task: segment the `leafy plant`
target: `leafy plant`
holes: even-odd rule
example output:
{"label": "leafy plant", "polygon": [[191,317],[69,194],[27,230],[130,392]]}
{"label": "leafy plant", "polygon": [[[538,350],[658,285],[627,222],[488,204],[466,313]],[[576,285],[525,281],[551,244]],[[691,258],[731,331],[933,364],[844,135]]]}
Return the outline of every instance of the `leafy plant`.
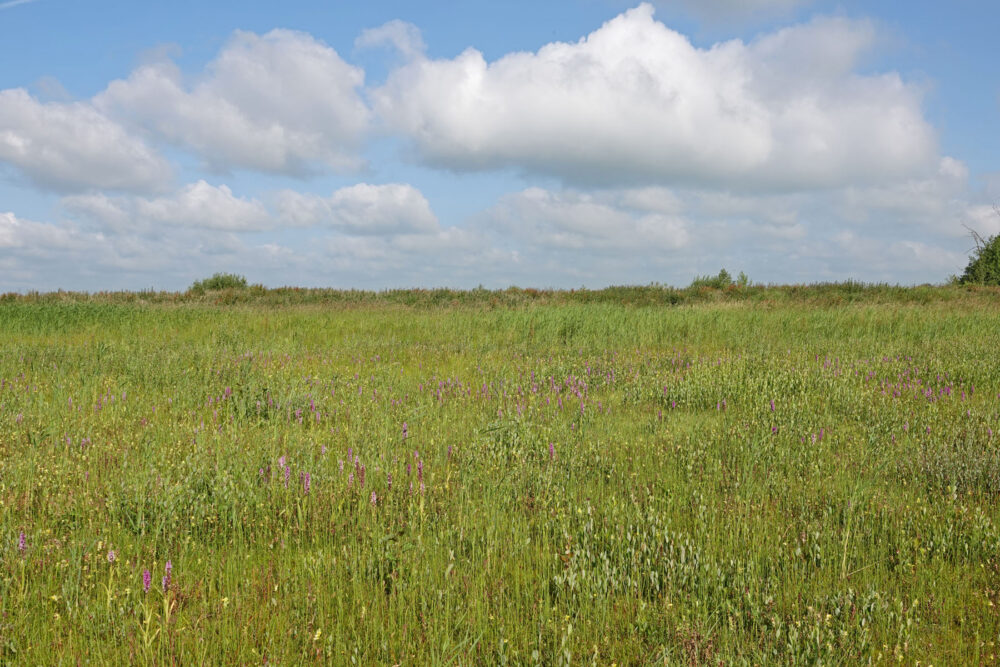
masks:
{"label": "leafy plant", "polygon": [[722,268],[717,276],[699,276],[694,279],[691,284],[691,288],[708,287],[718,289],[724,289],[729,287],[735,283],[726,268]]}
{"label": "leafy plant", "polygon": [[202,294],[208,291],[231,289],[245,290],[248,286],[246,278],[240,275],[227,273],[215,273],[212,277],[194,282],[189,289],[192,293]]}
{"label": "leafy plant", "polygon": [[[969,229],[976,245],[969,262],[959,282],[963,284],[1000,285],[1000,235],[994,235],[984,239],[977,231]],[[994,206],[994,210],[1000,215],[1000,208]]]}

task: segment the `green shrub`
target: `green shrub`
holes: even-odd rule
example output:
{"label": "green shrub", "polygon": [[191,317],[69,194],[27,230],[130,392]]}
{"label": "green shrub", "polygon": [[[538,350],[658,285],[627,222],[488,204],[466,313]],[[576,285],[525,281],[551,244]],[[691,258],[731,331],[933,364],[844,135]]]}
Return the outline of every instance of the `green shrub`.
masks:
{"label": "green shrub", "polygon": [[984,239],[973,231],[973,236],[976,242],[976,247],[964,272],[959,281],[962,284],[1000,285],[1000,234]]}
{"label": "green shrub", "polygon": [[[969,262],[962,276],[956,280],[961,284],[1000,285],[1000,235],[994,235],[985,239],[977,232],[967,227],[976,245]],[[995,213],[1000,216],[1000,207],[994,206]]]}
{"label": "green shrub", "polygon": [[722,268],[717,276],[699,276],[694,279],[690,286],[692,288],[707,287],[718,289],[724,289],[734,284],[732,277],[726,269]]}
{"label": "green shrub", "polygon": [[189,290],[194,293],[201,294],[208,291],[231,289],[243,290],[247,288],[248,284],[246,278],[237,274],[221,273],[216,273],[212,277],[193,283]]}

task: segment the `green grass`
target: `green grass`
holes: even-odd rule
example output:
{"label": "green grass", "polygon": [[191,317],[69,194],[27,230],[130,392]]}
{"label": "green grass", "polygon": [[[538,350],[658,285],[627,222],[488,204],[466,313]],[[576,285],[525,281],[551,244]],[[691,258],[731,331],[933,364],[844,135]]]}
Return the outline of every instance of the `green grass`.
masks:
{"label": "green grass", "polygon": [[[996,291],[849,285],[688,291],[657,287],[568,292],[345,292],[248,288],[242,292],[6,295],[0,310],[0,664],[569,664],[993,664],[1000,640],[1000,308]],[[165,592],[162,581],[168,559],[173,569]]]}

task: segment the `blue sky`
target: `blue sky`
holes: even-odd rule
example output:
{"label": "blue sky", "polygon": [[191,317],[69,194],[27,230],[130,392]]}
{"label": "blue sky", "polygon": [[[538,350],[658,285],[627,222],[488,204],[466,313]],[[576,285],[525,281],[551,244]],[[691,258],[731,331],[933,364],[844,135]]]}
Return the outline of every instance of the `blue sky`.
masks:
{"label": "blue sky", "polygon": [[664,0],[643,4],[598,0],[564,2],[162,3],[0,0],[0,292],[60,289],[180,289],[216,271],[233,271],[270,286],[290,285],[379,288],[418,286],[567,287],[660,283],[680,285],[724,267],[760,282],[787,283],[850,279],[908,284],[943,281],[964,268],[971,243],[965,225],[985,235],[1000,233],[1000,131],[1000,71],[995,32],[1000,6],[985,2],[831,2],[800,0]]}

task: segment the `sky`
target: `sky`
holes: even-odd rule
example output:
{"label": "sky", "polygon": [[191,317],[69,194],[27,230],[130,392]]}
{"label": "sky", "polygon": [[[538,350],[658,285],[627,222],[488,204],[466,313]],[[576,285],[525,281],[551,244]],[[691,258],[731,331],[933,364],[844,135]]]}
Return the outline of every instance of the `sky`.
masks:
{"label": "sky", "polygon": [[600,288],[611,285],[688,284],[695,276],[745,272],[754,283],[804,283],[851,280],[900,284],[941,283],[964,269],[973,246],[970,229],[987,238],[1000,230],[1000,49],[996,42],[1000,3],[983,1],[661,0],[634,5],[620,0],[367,2],[201,2],[139,3],[123,0],[0,0],[0,291],[180,290],[217,272],[238,273],[254,284],[341,288],[470,287]]}

